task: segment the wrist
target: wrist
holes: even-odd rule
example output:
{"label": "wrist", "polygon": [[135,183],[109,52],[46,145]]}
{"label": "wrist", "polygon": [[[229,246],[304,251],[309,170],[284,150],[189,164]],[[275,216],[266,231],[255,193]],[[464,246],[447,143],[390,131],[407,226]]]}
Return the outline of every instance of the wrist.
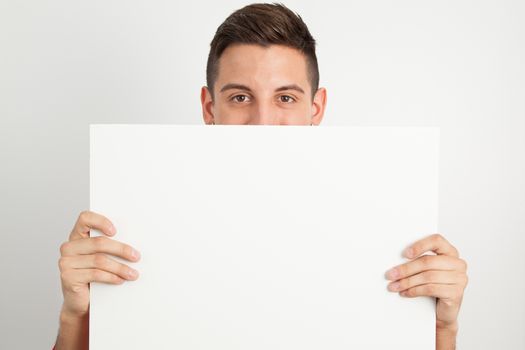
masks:
{"label": "wrist", "polygon": [[456,349],[456,339],[458,331],[458,326],[457,322],[449,324],[440,324],[439,321],[436,325],[436,350],[452,350]]}
{"label": "wrist", "polygon": [[69,325],[80,325],[84,323],[88,320],[89,316],[89,313],[79,314],[81,313],[74,313],[67,310],[63,308],[60,313],[60,324]]}
{"label": "wrist", "polygon": [[452,323],[447,323],[439,322],[440,321],[436,322],[436,332],[439,333],[457,334],[459,328],[458,326],[458,322],[456,321]]}

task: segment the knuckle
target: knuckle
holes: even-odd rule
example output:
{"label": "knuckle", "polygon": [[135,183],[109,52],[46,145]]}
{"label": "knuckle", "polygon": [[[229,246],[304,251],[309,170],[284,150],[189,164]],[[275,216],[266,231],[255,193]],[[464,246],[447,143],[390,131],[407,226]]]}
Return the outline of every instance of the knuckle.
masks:
{"label": "knuckle", "polygon": [[72,292],[77,293],[81,291],[82,290],[82,286],[78,285],[72,285],[71,288],[70,288]]}
{"label": "knuckle", "polygon": [[425,271],[423,274],[423,278],[424,282],[428,282],[427,283],[436,281],[438,277],[438,272],[436,271]]}
{"label": "knuckle", "polygon": [[420,252],[424,249],[424,243],[422,242],[417,242],[412,245],[412,253],[415,254],[419,253]]}
{"label": "knuckle", "polygon": [[95,250],[99,251],[103,249],[104,249],[107,243],[107,238],[104,236],[98,236],[93,238],[93,243]]}
{"label": "knuckle", "polygon": [[90,212],[86,210],[82,211],[81,211],[79,215],[79,220],[80,222],[84,222],[85,223],[89,218]]}
{"label": "knuckle", "polygon": [[457,257],[459,257],[459,252],[457,248],[453,246],[452,245],[452,250],[454,255]]}
{"label": "knuckle", "polygon": [[410,282],[410,278],[406,278],[408,279],[403,279],[399,281],[399,288],[401,291],[409,288],[411,283]]}
{"label": "knuckle", "polygon": [[121,276],[127,276],[130,269],[129,267],[123,264],[121,264],[118,269],[118,274]]}
{"label": "knuckle", "polygon": [[431,236],[433,241],[437,243],[440,242],[441,242],[445,239],[444,238],[440,233],[436,233]]}
{"label": "knuckle", "polygon": [[466,286],[468,284],[469,280],[468,275],[466,273],[462,273],[464,274],[461,274],[461,281],[463,286]]}
{"label": "knuckle", "polygon": [[69,242],[65,241],[67,242],[62,243],[60,246],[60,252],[61,256],[62,256],[66,255],[69,247]]}
{"label": "knuckle", "polygon": [[108,264],[108,258],[103,254],[96,253],[98,254],[94,254],[93,261],[93,263],[94,267],[99,268],[107,268]]}
{"label": "knuckle", "polygon": [[436,286],[431,284],[427,284],[429,285],[425,285],[423,288],[424,293],[428,295],[434,295],[436,292]]}
{"label": "knuckle", "polygon": [[91,276],[92,280],[97,281],[102,281],[105,275],[103,271],[96,269],[94,269],[91,274]]}
{"label": "knuckle", "polygon": [[435,256],[429,255],[423,255],[420,260],[423,266],[428,266],[432,262],[432,258]]}
{"label": "knuckle", "polygon": [[403,278],[402,277],[407,275],[408,271],[408,268],[406,264],[404,264],[396,267],[399,273],[399,278]]}
{"label": "knuckle", "polygon": [[61,271],[60,276],[61,279],[63,283],[66,282],[68,282],[70,280],[71,274],[69,271],[65,270],[66,271]]}
{"label": "knuckle", "polygon": [[462,271],[466,271],[468,266],[467,267],[467,262],[463,259],[459,258],[459,261],[461,268]]}
{"label": "knuckle", "polygon": [[68,258],[62,257],[60,258],[59,258],[58,262],[58,266],[61,271],[66,269],[66,265],[67,261],[65,260]]}
{"label": "knuckle", "polygon": [[123,257],[131,257],[132,255],[132,250],[131,246],[125,245],[127,244],[122,244],[121,247],[121,252]]}
{"label": "knuckle", "polygon": [[111,281],[114,283],[120,283],[124,280],[123,279],[116,275],[112,275],[111,277]]}

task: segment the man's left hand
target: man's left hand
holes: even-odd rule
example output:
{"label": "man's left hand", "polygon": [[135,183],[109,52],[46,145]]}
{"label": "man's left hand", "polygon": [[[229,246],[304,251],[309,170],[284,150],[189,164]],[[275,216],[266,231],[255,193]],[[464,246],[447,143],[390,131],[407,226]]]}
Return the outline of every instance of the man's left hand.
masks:
{"label": "man's left hand", "polygon": [[[436,311],[436,329],[457,329],[457,318],[463,297],[464,290],[468,282],[466,262],[460,258],[457,249],[453,246],[440,234],[434,234],[414,243],[405,250],[403,255],[411,261],[395,267],[386,272],[386,277],[392,281],[388,286],[388,291],[399,292],[401,296],[408,297],[428,296],[437,298]],[[421,255],[427,252],[433,252],[437,255]]]}

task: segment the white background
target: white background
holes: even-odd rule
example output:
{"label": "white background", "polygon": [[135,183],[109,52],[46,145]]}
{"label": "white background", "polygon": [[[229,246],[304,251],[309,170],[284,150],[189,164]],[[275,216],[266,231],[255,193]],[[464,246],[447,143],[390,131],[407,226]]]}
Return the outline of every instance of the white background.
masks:
{"label": "white background", "polygon": [[[322,85],[329,89],[325,125],[413,125],[441,127],[440,190],[440,231],[454,243],[468,262],[470,281],[461,311],[459,349],[525,349],[525,237],[525,3],[521,1],[361,1],[285,2],[289,7],[301,14],[317,41]],[[103,1],[0,1],[0,270],[0,348],[50,348],[56,336],[61,298],[58,268],[59,246],[66,239],[80,211],[89,207],[89,123],[201,123],[199,89],[205,82],[205,66],[210,40],[221,21],[245,2]]]}

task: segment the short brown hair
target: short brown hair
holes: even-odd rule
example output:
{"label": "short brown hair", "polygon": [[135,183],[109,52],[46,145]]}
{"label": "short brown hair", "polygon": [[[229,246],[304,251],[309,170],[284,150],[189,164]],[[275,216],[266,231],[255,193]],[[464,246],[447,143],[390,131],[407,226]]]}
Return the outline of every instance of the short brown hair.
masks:
{"label": "short brown hair", "polygon": [[236,44],[256,44],[265,47],[274,44],[278,44],[297,49],[303,53],[307,61],[307,72],[311,85],[313,97],[319,86],[319,72],[315,48],[315,41],[301,17],[282,4],[275,3],[271,4],[263,3],[256,3],[244,7],[232,13],[218,28],[212,41],[208,58],[206,72],[207,85],[213,95],[213,87],[218,75],[218,65],[220,56],[229,45]]}

